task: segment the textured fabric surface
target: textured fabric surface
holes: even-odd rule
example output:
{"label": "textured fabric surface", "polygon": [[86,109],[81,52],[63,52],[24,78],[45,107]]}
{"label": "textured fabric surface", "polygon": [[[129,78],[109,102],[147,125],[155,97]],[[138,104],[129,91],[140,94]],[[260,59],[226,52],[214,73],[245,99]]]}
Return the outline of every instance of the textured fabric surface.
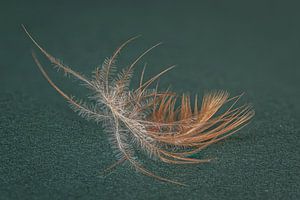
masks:
{"label": "textured fabric surface", "polygon": [[[300,48],[300,16],[297,1],[263,1],[202,1],[185,3],[172,1],[124,1],[120,2],[76,3],[69,1],[6,1],[0,1],[0,114],[0,199],[300,199],[299,123],[300,99],[300,62],[299,58]],[[139,74],[144,63],[148,63],[146,77],[156,74],[169,65],[177,64],[176,68],[160,79],[161,88],[171,85],[173,90],[177,92],[187,91],[191,94],[198,93],[200,97],[208,90],[224,89],[235,95],[245,92],[242,102],[252,102],[256,111],[256,115],[251,123],[237,134],[204,150],[196,155],[197,158],[216,158],[209,164],[186,166],[171,166],[145,159],[144,166],[160,175],[186,183],[189,187],[183,187],[161,182],[136,172],[127,164],[117,167],[115,171],[104,176],[100,173],[116,160],[114,150],[108,141],[110,136],[104,133],[100,125],[82,119],[70,109],[64,99],[55,92],[43,78],[32,60],[30,52],[33,47],[21,28],[20,23],[27,25],[28,29],[48,51],[75,69],[88,75],[122,42],[135,35],[142,34],[141,38],[128,46],[122,53],[119,61],[120,67],[126,66],[142,51],[161,40],[164,44],[145,57],[136,72]],[[89,92],[80,87],[80,83],[55,72],[47,61],[38,53],[39,58],[46,67],[54,81],[69,94],[85,97]],[[133,88],[138,84],[135,78],[132,83]]]}

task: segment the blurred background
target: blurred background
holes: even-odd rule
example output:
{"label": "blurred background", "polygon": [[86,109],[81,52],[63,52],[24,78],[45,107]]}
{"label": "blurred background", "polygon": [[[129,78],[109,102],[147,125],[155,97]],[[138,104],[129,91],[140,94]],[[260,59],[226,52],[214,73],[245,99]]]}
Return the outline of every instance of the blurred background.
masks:
{"label": "blurred background", "polygon": [[[0,161],[0,199],[262,199],[300,199],[300,193],[299,126],[300,96],[300,63],[299,58],[300,48],[299,1],[256,0],[252,1],[207,1],[84,1],[80,2],[68,1],[29,1],[0,1],[0,8]],[[38,70],[31,56],[32,48],[36,52],[52,78],[66,93],[84,97],[88,93],[79,83],[56,72],[37,50],[21,28],[23,23],[41,45],[53,55],[76,70],[90,76],[91,72],[123,42],[132,36],[143,35],[124,49],[117,64],[122,68],[134,60],[141,52],[159,42],[164,43],[147,55],[138,65],[136,78],[132,81],[132,88],[136,88],[139,75],[144,64],[147,63],[146,79],[154,75],[170,65],[176,64],[176,68],[160,79],[161,89],[171,86],[174,91],[203,95],[206,91],[222,89],[229,91],[233,96],[245,92],[242,102],[251,102],[256,110],[256,115],[251,123],[237,134],[225,141],[216,144],[194,156],[201,158],[216,158],[214,162],[208,164],[192,166],[170,166],[155,162],[145,162],[147,167],[158,174],[187,183],[189,187],[179,187],[175,185],[160,182],[136,172],[127,165],[122,165],[106,177],[100,176],[103,169],[113,163],[116,159],[108,141],[109,136],[104,133],[100,125],[82,119],[70,109],[64,99],[53,90]]]}

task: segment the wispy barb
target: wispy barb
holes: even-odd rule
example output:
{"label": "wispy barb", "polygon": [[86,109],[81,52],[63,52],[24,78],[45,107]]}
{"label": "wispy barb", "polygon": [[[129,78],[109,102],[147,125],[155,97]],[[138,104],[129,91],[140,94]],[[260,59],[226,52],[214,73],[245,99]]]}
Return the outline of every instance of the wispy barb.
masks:
{"label": "wispy barb", "polygon": [[[129,89],[130,81],[133,75],[134,67],[145,55],[159,44],[155,45],[144,52],[127,68],[116,74],[116,59],[121,50],[129,43],[138,37],[133,37],[124,43],[116,50],[112,56],[104,61],[101,68],[96,68],[91,78],[87,78],[62,63],[40,46],[23,25],[21,25],[28,36],[37,47],[58,69],[62,69],[64,73],[70,75],[79,80],[90,90],[92,90],[94,95],[88,98],[95,100],[93,104],[80,100],[76,100],[75,96],[68,95],[64,92],[52,81],[34,53],[32,53],[33,58],[43,75],[52,87],[69,102],[71,106],[78,114],[86,119],[104,123],[108,134],[113,138],[114,144],[121,156],[117,162],[107,169],[111,170],[117,165],[127,161],[137,170],[144,174],[160,180],[182,185],[182,183],[159,176],[144,168],[134,154],[134,149],[137,148],[143,149],[149,157],[154,157],[166,163],[173,164],[192,164],[209,162],[210,159],[202,159],[191,158],[191,156],[212,144],[224,139],[233,134],[245,126],[254,115],[254,111],[250,105],[245,105],[238,107],[234,107],[242,95],[236,97],[230,98],[228,93],[224,91],[213,92],[206,94],[203,98],[201,107],[198,104],[198,98],[196,94],[194,105],[191,105],[191,96],[183,94],[180,98],[176,93],[168,91],[158,91],[158,86],[154,89],[148,89],[157,79],[174,67],[174,65],[164,70],[155,76],[144,82],[144,67],[140,80],[139,87],[134,90]],[[226,104],[230,104],[227,109],[219,115],[221,107]]]}

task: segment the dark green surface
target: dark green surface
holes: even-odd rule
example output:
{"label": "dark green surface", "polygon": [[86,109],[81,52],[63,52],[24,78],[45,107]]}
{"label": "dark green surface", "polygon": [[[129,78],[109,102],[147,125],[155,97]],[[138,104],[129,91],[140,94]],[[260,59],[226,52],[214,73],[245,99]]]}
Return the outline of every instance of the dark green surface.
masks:
{"label": "dark green surface", "polygon": [[[300,24],[299,4],[291,1],[259,1],[203,1],[199,4],[167,2],[163,3],[130,1],[126,3],[109,3],[105,2],[76,4],[71,1],[65,3],[50,1],[44,3],[29,1],[9,2],[0,1],[0,59],[0,113],[0,199],[199,199],[300,199],[299,125],[300,97],[299,82],[300,68]],[[207,149],[195,156],[202,158],[218,158],[210,164],[190,166],[167,166],[160,163],[150,163],[147,167],[161,175],[187,183],[190,187],[184,187],[163,183],[135,172],[127,165],[121,166],[104,178],[99,175],[102,170],[116,160],[108,142],[108,135],[103,132],[101,126],[83,120],[69,109],[63,98],[56,93],[42,77],[31,58],[30,51],[32,45],[21,29],[20,23],[26,24],[29,29],[50,52],[78,71],[88,74],[123,41],[134,35],[142,34],[141,38],[124,50],[120,59],[120,63],[128,63],[142,50],[159,41],[163,41],[164,45],[145,57],[144,62],[148,62],[147,77],[159,72],[165,65],[178,64],[177,68],[161,79],[162,88],[171,84],[176,92],[187,91],[201,94],[211,89],[226,89],[234,95],[246,92],[243,102],[252,102],[257,114],[251,124],[236,135]],[[79,83],[64,77],[50,70],[53,78],[66,91],[83,96],[85,91],[78,88]],[[46,66],[51,66],[46,61],[41,59]]]}

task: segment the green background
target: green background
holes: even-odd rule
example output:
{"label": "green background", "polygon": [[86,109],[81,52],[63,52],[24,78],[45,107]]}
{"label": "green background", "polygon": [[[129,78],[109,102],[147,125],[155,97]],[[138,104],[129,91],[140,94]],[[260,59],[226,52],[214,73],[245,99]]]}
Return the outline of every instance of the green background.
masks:
{"label": "green background", "polygon": [[[214,199],[300,199],[299,123],[300,99],[300,58],[300,14],[298,1],[226,1],[156,1],[84,2],[78,3],[71,1],[1,1],[0,6],[0,152],[0,199]],[[242,102],[251,102],[254,106],[256,115],[250,125],[225,141],[220,142],[197,154],[197,158],[216,158],[214,162],[202,165],[186,166],[171,166],[156,162],[145,161],[147,168],[163,176],[187,183],[189,187],[182,187],[158,181],[135,172],[131,167],[125,164],[106,176],[101,176],[102,170],[116,160],[114,152],[108,141],[110,136],[103,132],[101,125],[86,121],[77,116],[68,106],[64,99],[55,92],[44,79],[33,62],[30,51],[35,48],[21,29],[20,23],[27,25],[28,29],[48,51],[75,69],[88,75],[122,42],[135,35],[143,35],[123,51],[119,60],[120,68],[124,67],[142,51],[161,40],[164,44],[148,55],[139,64],[137,73],[141,73],[141,66],[147,61],[146,77],[150,77],[169,65],[177,64],[176,68],[160,79],[161,89],[171,84],[174,91],[179,92],[187,91],[193,94],[198,93],[201,97],[207,90],[224,89],[235,95],[245,92]],[[74,94],[83,97],[89,92],[81,88],[79,82],[65,77],[51,69],[51,65],[39,54],[42,62],[46,67],[54,81],[69,94]],[[132,88],[137,85],[137,79],[133,80]]]}

